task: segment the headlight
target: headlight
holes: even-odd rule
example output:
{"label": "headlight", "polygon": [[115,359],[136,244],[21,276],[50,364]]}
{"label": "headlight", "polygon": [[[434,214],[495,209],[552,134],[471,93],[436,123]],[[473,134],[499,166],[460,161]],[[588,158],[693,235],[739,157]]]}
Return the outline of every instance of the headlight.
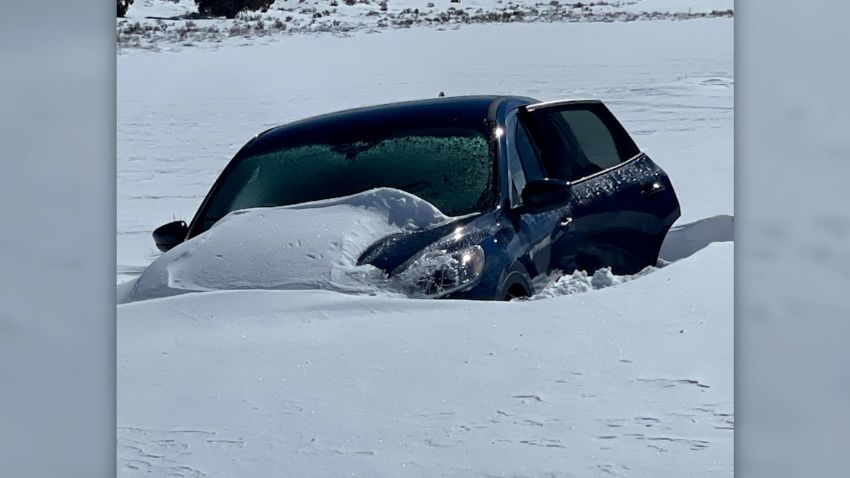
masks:
{"label": "headlight", "polygon": [[482,247],[477,245],[455,252],[448,252],[444,250],[427,251],[419,257],[404,271],[396,277],[408,288],[412,285],[415,293],[438,297],[470,287],[479,279],[484,267],[485,255]]}

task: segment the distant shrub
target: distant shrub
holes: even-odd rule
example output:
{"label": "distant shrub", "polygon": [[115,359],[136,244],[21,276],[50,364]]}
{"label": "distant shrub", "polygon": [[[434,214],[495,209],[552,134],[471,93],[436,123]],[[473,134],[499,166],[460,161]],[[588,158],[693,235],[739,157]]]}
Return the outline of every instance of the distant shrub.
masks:
{"label": "distant shrub", "polygon": [[127,11],[129,7],[135,0],[117,0],[117,17],[122,18],[125,16]]}
{"label": "distant shrub", "polygon": [[245,10],[250,11],[258,11],[267,12],[269,8],[274,2],[274,0],[195,0],[199,13],[208,16],[224,16],[227,18],[235,18],[238,13]]}

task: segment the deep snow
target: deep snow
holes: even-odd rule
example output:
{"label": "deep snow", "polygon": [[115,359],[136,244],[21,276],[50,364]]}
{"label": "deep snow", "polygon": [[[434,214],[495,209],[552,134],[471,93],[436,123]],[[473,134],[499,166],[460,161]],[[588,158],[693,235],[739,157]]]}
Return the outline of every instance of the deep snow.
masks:
{"label": "deep snow", "polygon": [[662,247],[663,267],[625,278],[607,274],[562,276],[540,300],[505,303],[414,300],[323,291],[210,291],[118,306],[118,470],[120,476],[400,476],[731,476],[733,467],[732,293],[733,289],[732,23],[729,19],[601,24],[474,25],[451,31],[416,29],[348,38],[293,36],[267,46],[186,49],[173,54],[136,51],[118,57],[118,282],[133,278],[157,256],[149,231],[174,217],[189,219],[227,160],[254,134],[274,124],[342,108],[446,94],[493,93],[527,94],[544,100],[562,97],[603,98],[645,151],[670,174],[682,205],[682,216]]}
{"label": "deep snow", "polygon": [[593,292],[538,301],[499,303],[412,300],[348,295],[325,291],[232,291],[185,295],[122,306],[119,313],[118,454],[120,476],[351,476],[668,476],[732,476],[733,381],[732,366],[733,269],[731,244],[713,244],[692,257],[627,283]]}
{"label": "deep snow", "polygon": [[378,188],[350,196],[281,207],[245,209],[232,212],[220,220],[207,232],[168,251],[147,268],[140,277],[121,289],[118,299],[119,303],[162,297],[188,292],[239,289],[320,289],[364,293],[392,293],[380,270],[370,265],[357,265],[358,259],[370,245],[391,234],[428,228],[450,220],[434,206],[418,197],[396,189]]}

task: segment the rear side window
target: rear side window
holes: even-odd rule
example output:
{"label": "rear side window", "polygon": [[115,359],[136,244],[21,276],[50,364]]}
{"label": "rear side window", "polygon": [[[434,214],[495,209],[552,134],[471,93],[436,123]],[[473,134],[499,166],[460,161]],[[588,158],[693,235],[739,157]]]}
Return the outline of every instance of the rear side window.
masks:
{"label": "rear side window", "polygon": [[637,146],[605,106],[600,103],[575,103],[541,108],[526,112],[526,120],[534,140],[541,152],[543,161],[549,177],[571,181],[575,181],[615,166],[630,159],[639,153]]}

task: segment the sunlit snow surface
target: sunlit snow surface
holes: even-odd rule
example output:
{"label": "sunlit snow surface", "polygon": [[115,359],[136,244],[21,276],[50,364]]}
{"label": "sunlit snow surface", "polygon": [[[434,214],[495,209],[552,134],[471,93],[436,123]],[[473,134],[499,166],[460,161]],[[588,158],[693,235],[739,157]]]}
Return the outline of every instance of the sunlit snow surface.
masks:
{"label": "sunlit snow surface", "polygon": [[587,97],[604,99],[642,148],[670,174],[682,204],[682,215],[662,249],[662,267],[625,278],[604,271],[553,278],[536,300],[507,303],[417,300],[313,290],[203,292],[121,305],[118,310],[118,470],[120,476],[729,476],[733,469],[733,306],[733,102],[732,23],[731,19],[598,24],[478,25],[445,32],[425,28],[348,37],[294,35],[268,45],[186,48],[170,54],[132,50],[118,57],[118,282],[134,277],[158,255],[149,232],[175,217],[189,220],[226,161],[254,134],[275,124],[343,108],[447,94],[499,93],[528,95],[540,98]]}

